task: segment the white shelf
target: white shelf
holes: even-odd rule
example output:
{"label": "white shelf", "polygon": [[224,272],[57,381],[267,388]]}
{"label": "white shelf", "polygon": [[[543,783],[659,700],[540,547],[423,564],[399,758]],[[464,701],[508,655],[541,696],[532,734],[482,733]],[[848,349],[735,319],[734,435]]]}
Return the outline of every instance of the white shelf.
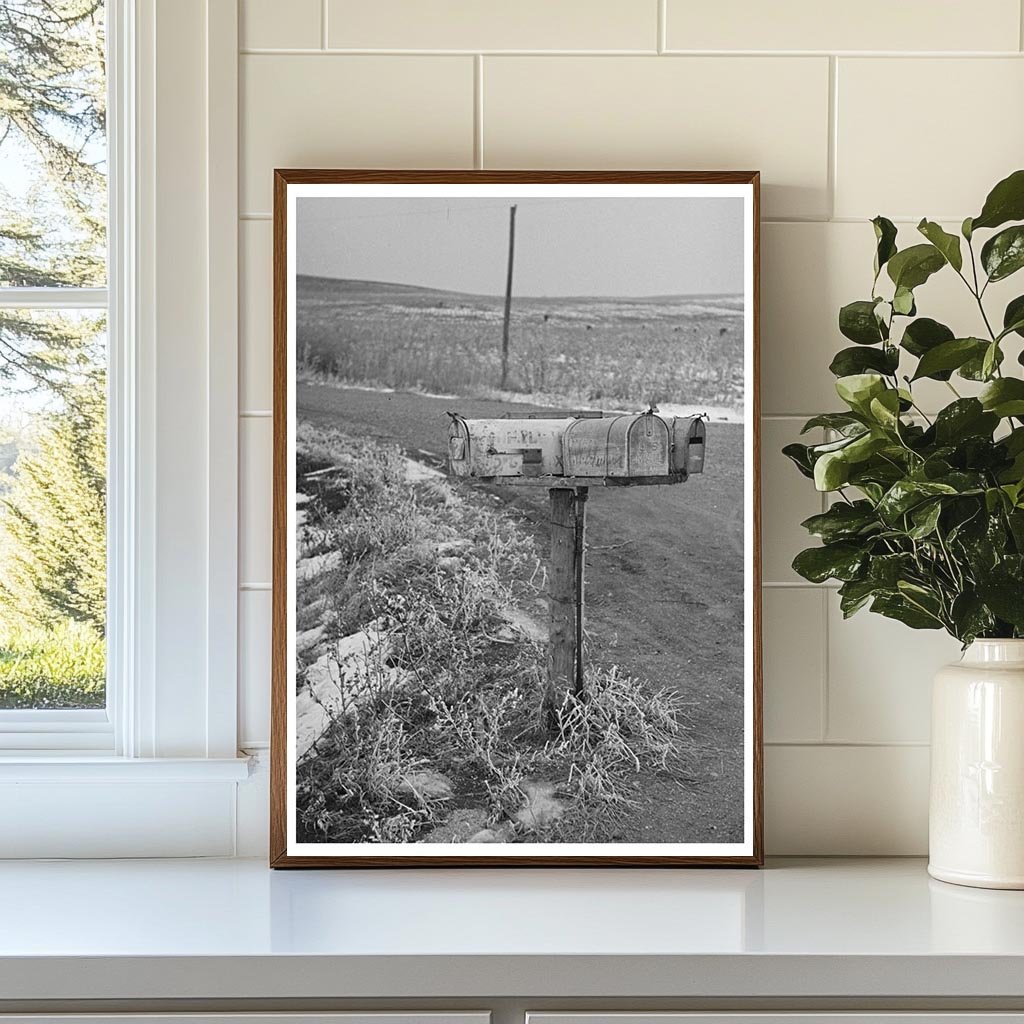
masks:
{"label": "white shelf", "polygon": [[292,999],[521,1000],[569,997],[582,1000],[923,998],[1024,1000],[1024,893],[971,890],[930,880],[921,860],[836,860],[774,860],[765,870],[537,869],[270,872],[262,862],[238,860],[11,862],[0,864],[0,1002],[20,1000]]}

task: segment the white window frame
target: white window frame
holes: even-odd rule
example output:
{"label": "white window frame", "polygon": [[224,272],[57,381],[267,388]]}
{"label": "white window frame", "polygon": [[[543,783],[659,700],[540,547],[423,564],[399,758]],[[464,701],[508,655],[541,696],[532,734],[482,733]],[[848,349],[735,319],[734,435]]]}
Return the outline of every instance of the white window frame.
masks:
{"label": "white window frame", "polygon": [[[248,763],[237,751],[238,440],[237,337],[237,0],[107,0],[110,183],[108,289],[3,290],[3,305],[108,309],[108,710],[0,712],[0,856],[230,855],[234,851],[237,784],[248,776]],[[125,783],[113,796],[111,782]]]}

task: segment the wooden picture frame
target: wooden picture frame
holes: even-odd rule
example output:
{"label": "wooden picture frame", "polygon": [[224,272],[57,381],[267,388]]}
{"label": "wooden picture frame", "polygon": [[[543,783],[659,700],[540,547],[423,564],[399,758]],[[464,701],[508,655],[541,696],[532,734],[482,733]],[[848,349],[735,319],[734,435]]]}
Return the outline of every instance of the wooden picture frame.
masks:
{"label": "wooden picture frame", "polygon": [[[273,617],[272,617],[271,832],[270,833],[270,863],[273,867],[372,867],[425,866],[497,867],[497,866],[722,866],[723,865],[754,867],[763,864],[763,740],[762,741],[760,431],[758,318],[759,319],[759,173],[753,171],[723,171],[723,172],[447,171],[447,170],[391,171],[391,170],[316,170],[302,169],[275,170],[273,232],[274,230],[273,329],[274,330],[274,398],[273,399]],[[359,218],[375,217],[371,209],[392,209],[392,207],[366,207],[365,200],[392,201],[422,199],[424,203],[446,203],[446,209],[458,212],[466,201],[476,201],[473,197],[486,196],[498,199],[502,204],[525,205],[523,209],[534,210],[530,203],[546,197],[556,203],[563,195],[566,199],[639,202],[648,198],[667,202],[692,201],[695,205],[703,199],[717,198],[736,200],[737,207],[728,206],[736,224],[742,223],[740,251],[741,268],[732,267],[730,280],[744,281],[738,314],[736,308],[700,312],[699,304],[694,306],[694,325],[688,328],[695,337],[702,331],[708,336],[703,343],[709,352],[714,350],[714,332],[707,324],[719,324],[715,317],[729,314],[732,318],[722,322],[735,326],[737,316],[743,327],[721,326],[716,328],[719,337],[736,339],[732,336],[740,330],[743,368],[738,376],[734,368],[727,381],[742,380],[740,457],[742,489],[739,532],[743,595],[732,593],[730,608],[739,608],[742,603],[742,748],[733,751],[733,763],[743,764],[741,781],[742,829],[740,842],[686,842],[686,840],[647,842],[627,841],[581,843],[549,841],[547,845],[535,841],[521,842],[522,809],[516,815],[496,825],[494,815],[485,830],[493,835],[487,843],[476,832],[472,840],[454,839],[440,844],[444,849],[430,848],[429,840],[384,844],[368,841],[364,836],[354,841],[330,841],[330,829],[336,827],[345,833],[347,819],[330,816],[338,813],[324,799],[322,818],[315,818],[316,827],[325,827],[328,840],[308,841],[310,833],[304,831],[301,843],[297,834],[296,796],[297,727],[291,716],[300,717],[296,710],[296,534],[300,520],[306,515],[296,512],[296,500],[309,501],[308,493],[295,490],[297,413],[297,203],[307,198],[333,198],[340,203],[360,199]],[[418,816],[429,815],[424,808],[436,808],[447,799],[440,782],[441,794],[427,792],[430,772],[402,775],[403,799],[409,803],[408,816],[411,826],[402,818],[401,827],[417,828]],[[330,750],[346,752],[343,740],[338,738],[343,731],[337,708],[330,710],[317,693],[315,707],[309,704],[311,683],[306,685],[303,708],[321,717],[316,720],[330,723],[305,754],[303,765],[309,766],[309,758],[328,758],[319,752],[325,743]],[[331,292],[324,307],[345,318],[346,328],[358,331],[363,313],[348,312],[344,297],[337,298],[334,285],[368,285],[371,281],[346,279],[344,282],[334,276],[303,278],[311,288],[309,282],[321,282]],[[474,314],[488,325],[487,344],[496,343],[500,300],[477,295],[482,305]],[[663,422],[676,433],[670,434],[668,449],[675,460],[678,451],[682,420],[655,411],[641,413],[649,418],[642,421],[650,429]],[[441,291],[435,309],[427,311],[436,319],[442,315],[458,319],[473,306],[466,298],[449,300],[458,308],[448,309],[448,301]],[[330,239],[336,238],[338,247],[346,250],[344,233],[316,236],[321,257],[330,265],[333,252]],[[529,313],[546,330],[550,319],[561,322],[561,312],[545,313],[543,303],[562,300],[521,300],[538,303]],[[534,812],[539,805],[530,804],[541,799],[538,788],[527,789],[524,782],[512,787],[513,797],[525,799],[524,807]],[[713,616],[701,615],[686,620],[687,628],[683,632],[684,637],[713,627]],[[645,481],[637,477],[635,482],[677,482],[687,476],[687,469],[673,463],[666,475]],[[716,436],[726,429],[709,423],[708,466],[710,472],[718,455]],[[684,322],[670,320],[669,314],[657,313],[658,330],[676,330],[682,336]],[[709,545],[699,536],[683,545],[690,554],[679,557],[700,558],[700,548]],[[579,565],[578,599],[582,601],[582,509],[578,529]],[[502,383],[508,375],[508,310],[503,313],[506,340],[502,365]],[[480,483],[485,491],[510,483],[510,478],[491,476]],[[528,820],[527,835],[544,835],[539,813]],[[334,321],[327,320],[328,329],[323,336],[329,340],[325,344],[335,344],[331,339],[338,336]],[[305,789],[304,822],[313,820],[308,799],[309,785]],[[458,413],[459,404],[473,405],[470,399],[452,399],[449,412]],[[415,340],[419,329],[414,325],[427,322],[410,313],[413,326],[408,333]],[[531,468],[521,470],[524,476],[549,473],[551,468]],[[655,321],[642,318],[629,321],[633,326],[644,332],[646,325]],[[387,407],[407,392],[381,392],[390,396],[382,405]],[[707,676],[700,693],[711,692],[715,681]],[[308,374],[310,365],[315,365],[305,348],[303,371]],[[392,214],[380,214],[379,231],[390,230],[385,222]],[[693,482],[680,488],[664,488],[665,491],[684,493],[694,486]],[[477,480],[443,485],[475,488]],[[506,291],[511,294],[512,252],[508,253],[509,288]],[[735,509],[720,512],[720,522],[736,515]],[[567,828],[564,817],[557,819],[552,827],[556,829]],[[426,204],[423,209],[426,219],[438,211]],[[739,803],[729,804],[729,812],[735,821]],[[512,212],[509,248],[515,230],[515,213]],[[354,392],[335,384],[340,397]],[[377,316],[376,307],[360,306],[359,309],[370,309],[366,316]],[[712,245],[711,235],[698,240],[703,245]],[[371,233],[361,227],[362,245]],[[553,478],[542,477],[547,486],[557,486]],[[577,487],[588,482],[577,478],[569,486]],[[332,467],[309,472],[311,478],[316,472],[331,473]],[[730,643],[728,624],[721,636]],[[379,433],[387,439],[389,430],[381,426]],[[680,523],[679,537],[685,536],[685,524]],[[356,223],[355,217],[348,217],[349,230]],[[686,795],[684,783],[679,783],[679,794]],[[382,388],[387,383],[377,380],[371,383]],[[529,462],[531,448],[520,461]],[[342,378],[346,381],[353,379],[347,370]],[[547,406],[552,404],[539,398],[536,403]],[[735,689],[735,665],[730,663]],[[555,490],[551,490],[553,510],[555,508]],[[511,480],[512,483],[531,483],[530,480]],[[450,460],[455,442],[449,441]],[[496,456],[493,443],[486,450]],[[611,483],[634,482],[633,480],[612,480]],[[548,660],[548,680],[551,676],[551,661]],[[730,427],[729,437],[735,436],[735,427]],[[528,491],[529,487],[519,487],[517,493]],[[302,384],[304,390],[319,385]],[[471,288],[457,289],[459,293],[472,291]],[[652,493],[638,488],[636,494]],[[560,789],[553,798],[558,805]],[[680,245],[689,244],[687,239],[680,239]],[[576,324],[565,314],[566,323]],[[402,670],[388,667],[386,671],[397,672]],[[366,266],[378,266],[370,259]],[[639,297],[636,301],[645,303],[648,299]],[[512,645],[519,651],[519,640]],[[513,299],[513,318],[517,300]],[[462,468],[473,476],[474,470]],[[351,276],[363,278],[360,272]],[[696,302],[691,295],[686,301]],[[585,498],[586,487],[580,488]],[[317,664],[324,663],[322,654]],[[334,665],[329,658],[326,666]],[[611,493],[610,487],[601,493]],[[440,778],[450,783],[446,775]],[[577,632],[582,636],[582,625]]]}

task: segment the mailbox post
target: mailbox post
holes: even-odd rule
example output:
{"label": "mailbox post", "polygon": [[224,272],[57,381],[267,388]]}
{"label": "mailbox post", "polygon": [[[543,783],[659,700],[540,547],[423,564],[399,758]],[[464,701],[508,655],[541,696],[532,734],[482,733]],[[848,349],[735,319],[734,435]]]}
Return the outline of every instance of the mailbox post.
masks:
{"label": "mailbox post", "polygon": [[610,416],[594,415],[547,419],[468,420],[452,413],[448,436],[448,465],[452,475],[500,485],[546,487],[549,492],[550,525],[549,636],[545,709],[552,732],[558,729],[557,713],[565,692],[584,693],[583,637],[585,574],[585,511],[590,486],[674,485],[703,470],[706,430],[701,417],[663,417],[652,409],[646,413]]}

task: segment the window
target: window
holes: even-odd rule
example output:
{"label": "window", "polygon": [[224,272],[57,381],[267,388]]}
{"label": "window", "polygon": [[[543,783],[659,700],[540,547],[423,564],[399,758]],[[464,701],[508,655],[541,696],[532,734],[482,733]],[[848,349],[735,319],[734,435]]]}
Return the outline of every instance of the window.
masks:
{"label": "window", "polygon": [[106,4],[101,0],[0,0],[0,279],[0,731],[23,735],[22,747],[43,732],[65,735],[73,747],[110,745],[107,675],[107,337],[108,229]]}

